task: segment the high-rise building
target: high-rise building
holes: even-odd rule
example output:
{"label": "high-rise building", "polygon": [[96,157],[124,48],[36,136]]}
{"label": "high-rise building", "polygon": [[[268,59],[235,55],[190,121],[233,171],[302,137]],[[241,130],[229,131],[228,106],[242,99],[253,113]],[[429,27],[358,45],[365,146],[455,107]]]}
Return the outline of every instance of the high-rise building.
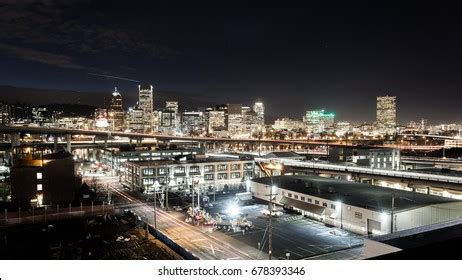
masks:
{"label": "high-rise building", "polygon": [[253,110],[248,106],[242,106],[242,129],[244,133],[251,133],[262,129],[264,125],[261,125],[260,116]]}
{"label": "high-rise building", "polygon": [[136,132],[144,133],[145,127],[145,114],[143,109],[142,109],[138,104],[134,107],[129,108],[127,120],[127,126],[131,131]]}
{"label": "high-rise building", "polygon": [[104,108],[96,108],[95,111],[95,125],[98,130],[104,130],[108,129],[109,125],[108,118],[108,110]]}
{"label": "high-rise building", "polygon": [[0,125],[6,125],[11,123],[11,106],[1,101],[0,102]]}
{"label": "high-rise building", "polygon": [[139,85],[139,102],[138,104],[141,109],[145,112],[145,114],[151,115],[153,112],[153,86],[151,85],[148,87]]}
{"label": "high-rise building", "polygon": [[178,114],[179,109],[177,108],[179,108],[178,103],[177,101],[166,101],[166,103],[165,108],[170,111],[172,111],[176,114]]}
{"label": "high-rise building", "polygon": [[227,124],[228,132],[233,133],[241,133],[243,129],[242,105],[240,104],[227,104]]}
{"label": "high-rise building", "polygon": [[333,127],[334,123],[335,114],[326,112],[323,108],[322,110],[312,110],[306,111],[305,118],[304,116],[304,121],[306,125],[308,131],[314,133],[320,133],[324,132],[326,128]]}
{"label": "high-rise building", "polygon": [[216,130],[224,130],[226,129],[225,116],[225,111],[215,110],[208,110],[206,114],[207,116],[207,129],[208,133],[212,133]]}
{"label": "high-rise building", "polygon": [[108,115],[112,130],[117,131],[122,130],[124,125],[124,117],[123,102],[121,94],[117,91],[116,87],[114,91],[112,94]]}
{"label": "high-rise building", "polygon": [[187,111],[182,113],[181,122],[181,128],[183,133],[188,134],[196,134],[201,133],[205,131],[205,122],[204,113],[200,111]]}
{"label": "high-rise building", "polygon": [[257,115],[257,117],[258,125],[263,126],[264,126],[265,122],[264,115],[265,108],[263,103],[258,101],[254,103],[253,110]]}
{"label": "high-rise building", "polygon": [[396,96],[378,96],[377,99],[377,117],[376,124],[378,129],[386,131],[394,130],[396,126]]}

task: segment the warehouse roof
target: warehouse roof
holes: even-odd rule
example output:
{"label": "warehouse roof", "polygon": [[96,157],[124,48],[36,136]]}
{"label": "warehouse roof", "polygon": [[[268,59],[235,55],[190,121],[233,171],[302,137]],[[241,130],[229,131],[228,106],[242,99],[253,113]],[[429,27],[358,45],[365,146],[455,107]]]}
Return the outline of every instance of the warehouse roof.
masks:
{"label": "warehouse roof", "polygon": [[291,151],[283,152],[285,151],[279,152],[281,151],[274,151],[276,152],[271,152],[265,155],[264,157],[267,158],[304,158],[304,156],[303,156]]}
{"label": "warehouse roof", "polygon": [[249,160],[244,160],[226,157],[221,158],[217,157],[210,157],[206,158],[201,158],[182,160],[174,161],[176,160],[159,160],[145,161],[147,160],[141,161],[132,161],[126,162],[134,165],[145,166],[155,166],[170,165],[193,164],[205,163],[232,162],[240,163],[241,162],[253,162]]}
{"label": "warehouse roof", "polygon": [[[348,205],[379,211],[392,212],[392,198],[394,195],[394,211],[397,212],[439,203],[455,202],[459,201],[453,199],[413,192],[382,187],[333,179],[314,176],[277,176],[273,177],[273,184],[282,189],[297,192],[327,200],[334,201],[339,201]],[[253,179],[254,182],[271,185],[271,177],[264,177]]]}

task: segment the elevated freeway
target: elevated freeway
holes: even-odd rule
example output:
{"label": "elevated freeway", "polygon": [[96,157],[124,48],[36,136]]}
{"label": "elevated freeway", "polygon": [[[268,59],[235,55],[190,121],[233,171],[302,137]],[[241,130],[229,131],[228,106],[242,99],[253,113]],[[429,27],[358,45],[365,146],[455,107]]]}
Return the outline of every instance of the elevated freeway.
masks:
{"label": "elevated freeway", "polygon": [[350,174],[358,177],[392,181],[402,183],[406,183],[409,185],[419,185],[436,187],[441,188],[458,191],[462,191],[462,177],[439,174],[433,174],[414,172],[410,171],[392,170],[377,169],[365,167],[342,165],[309,161],[303,161],[287,159],[254,158],[256,162],[265,163],[275,161],[282,163],[286,167],[298,168],[300,170],[310,170],[321,173],[334,174]]}

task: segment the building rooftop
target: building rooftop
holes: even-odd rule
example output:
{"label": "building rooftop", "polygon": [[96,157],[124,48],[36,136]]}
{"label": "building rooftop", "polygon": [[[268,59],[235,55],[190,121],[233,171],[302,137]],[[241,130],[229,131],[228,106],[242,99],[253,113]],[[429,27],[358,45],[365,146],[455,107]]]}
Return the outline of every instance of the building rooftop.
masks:
{"label": "building rooftop", "polygon": [[183,160],[179,161],[169,160],[164,160],[142,161],[131,161],[126,163],[128,163],[141,166],[158,166],[165,165],[184,164],[205,163],[227,162],[232,162],[249,161],[251,160],[244,160],[233,158],[226,157],[222,158],[216,157],[210,157],[206,158],[200,158]]}
{"label": "building rooftop", "polygon": [[304,158],[304,156],[303,156],[291,151],[287,152],[271,152],[265,155],[264,157],[267,158]]}
{"label": "building rooftop", "polygon": [[[398,212],[421,207],[428,205],[459,201],[453,199],[419,193],[364,184],[314,176],[277,176],[273,177],[273,184],[277,185],[279,188],[325,199],[332,201],[339,201],[345,204],[372,210],[391,213],[392,209],[392,197],[395,196],[393,212]],[[267,184],[271,184],[271,177],[263,177],[252,180],[258,183]]]}

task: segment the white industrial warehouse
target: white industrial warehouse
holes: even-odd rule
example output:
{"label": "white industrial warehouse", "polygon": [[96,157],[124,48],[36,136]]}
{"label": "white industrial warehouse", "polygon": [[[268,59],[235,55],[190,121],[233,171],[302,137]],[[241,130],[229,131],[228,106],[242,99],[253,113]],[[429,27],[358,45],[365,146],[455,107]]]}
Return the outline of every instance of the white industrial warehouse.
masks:
{"label": "white industrial warehouse", "polygon": [[268,201],[270,196],[270,186],[272,186],[273,199],[274,203],[299,212],[306,216],[349,231],[365,235],[371,234],[380,235],[456,219],[462,218],[462,201],[438,196],[380,187],[364,184],[312,176],[276,176],[259,178],[249,181],[248,188],[256,198]]}

